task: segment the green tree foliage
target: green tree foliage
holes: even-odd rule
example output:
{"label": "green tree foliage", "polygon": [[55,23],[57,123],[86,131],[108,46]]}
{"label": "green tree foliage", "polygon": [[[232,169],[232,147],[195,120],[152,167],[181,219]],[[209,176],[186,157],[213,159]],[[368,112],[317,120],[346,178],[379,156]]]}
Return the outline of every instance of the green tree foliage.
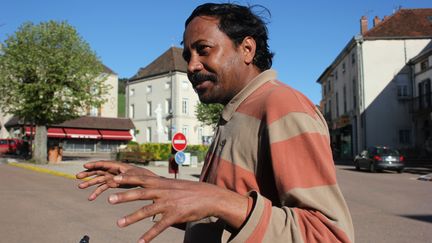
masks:
{"label": "green tree foliage", "polygon": [[[104,84],[103,66],[88,44],[82,39],[74,28],[65,22],[48,21],[36,25],[32,23],[25,23],[12,35],[8,37],[2,45],[0,53],[0,107],[4,113],[12,114],[19,117],[25,121],[34,123],[37,127],[60,123],[77,117],[91,107],[98,107],[106,101],[105,96],[109,87]],[[46,143],[46,128],[45,130],[45,145]],[[36,151],[39,143],[36,141]],[[45,146],[45,158],[46,156],[46,144]]]}
{"label": "green tree foliage", "polygon": [[207,125],[215,127],[217,124],[219,120],[220,115],[223,109],[223,105],[219,104],[208,104],[198,103],[196,111],[196,115],[198,120],[204,125]]}

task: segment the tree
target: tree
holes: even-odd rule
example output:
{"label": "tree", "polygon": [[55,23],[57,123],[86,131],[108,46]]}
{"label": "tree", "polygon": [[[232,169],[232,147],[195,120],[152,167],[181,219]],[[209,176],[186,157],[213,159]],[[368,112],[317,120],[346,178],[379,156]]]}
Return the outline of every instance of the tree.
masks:
{"label": "tree", "polygon": [[216,127],[217,124],[219,120],[219,118],[224,106],[220,104],[210,104],[198,103],[196,111],[196,116],[197,118],[202,124],[211,126]]}
{"label": "tree", "polygon": [[91,50],[89,45],[81,38],[75,29],[66,22],[47,21],[36,25],[30,22],[24,24],[12,35],[8,37],[2,45],[0,55],[0,107],[2,111],[19,117],[24,120],[24,124],[30,123],[36,125],[34,160],[38,163],[46,163],[47,147],[47,126],[60,123],[77,117],[91,107],[98,107],[104,102],[108,87],[104,83],[103,67],[95,53]]}

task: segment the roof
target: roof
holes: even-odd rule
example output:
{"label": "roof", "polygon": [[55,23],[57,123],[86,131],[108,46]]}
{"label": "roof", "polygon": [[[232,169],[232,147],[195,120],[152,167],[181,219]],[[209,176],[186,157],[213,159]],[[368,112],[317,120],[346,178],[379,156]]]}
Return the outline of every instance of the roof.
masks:
{"label": "roof", "polygon": [[103,67],[104,73],[111,74],[117,75],[116,74],[116,73],[110,69],[110,68],[103,64],[102,63]]}
{"label": "roof", "polygon": [[432,55],[432,40],[418,55],[412,58],[409,62],[410,64],[414,64],[424,60],[425,59]]}
{"label": "roof", "polygon": [[144,68],[140,68],[138,72],[130,79],[133,80],[153,76],[161,74],[169,73],[171,71],[176,71],[187,72],[187,62],[183,59],[182,55],[183,49],[176,47],[171,47],[155,60]]}
{"label": "roof", "polygon": [[401,9],[391,16],[385,19],[380,23],[366,32],[363,36],[365,38],[401,38],[408,37],[413,38],[432,37],[432,8],[425,8],[423,9]]}
{"label": "roof", "polygon": [[[100,129],[117,130],[128,130],[136,128],[130,118],[114,118],[100,117],[84,116],[76,119],[66,121],[60,124],[56,124],[49,126],[52,127],[75,128]],[[22,121],[19,117],[13,116],[5,125],[6,128],[15,127],[19,126],[24,125]]]}

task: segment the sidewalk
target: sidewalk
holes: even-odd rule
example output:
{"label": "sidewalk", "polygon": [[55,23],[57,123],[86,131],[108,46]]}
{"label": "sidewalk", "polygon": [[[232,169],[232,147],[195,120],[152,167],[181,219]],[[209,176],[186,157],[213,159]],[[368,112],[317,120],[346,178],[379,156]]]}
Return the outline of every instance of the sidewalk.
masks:
{"label": "sidewalk", "polygon": [[[79,172],[84,170],[83,164],[90,161],[105,160],[107,159],[89,158],[83,158],[76,160],[69,160],[63,161],[57,164],[43,164],[45,165],[30,163],[18,158],[14,158],[2,157],[0,163],[5,163],[14,166],[31,170],[42,173],[45,173],[68,178],[75,179],[75,174]],[[184,179],[186,180],[199,181],[199,176],[202,168],[199,164],[199,167],[179,166],[179,172],[177,175],[177,179]],[[149,165],[145,166],[141,165],[136,165],[148,169],[157,174],[164,177],[169,178],[174,178],[174,174],[170,174],[168,171],[168,167],[163,165],[159,166],[153,165]]]}

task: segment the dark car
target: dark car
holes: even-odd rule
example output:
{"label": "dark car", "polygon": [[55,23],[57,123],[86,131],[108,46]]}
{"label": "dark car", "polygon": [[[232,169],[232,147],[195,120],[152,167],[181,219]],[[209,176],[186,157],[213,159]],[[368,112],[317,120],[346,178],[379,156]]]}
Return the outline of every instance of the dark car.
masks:
{"label": "dark car", "polygon": [[360,170],[361,168],[365,168],[372,172],[376,172],[384,170],[392,170],[396,171],[400,174],[404,169],[404,157],[400,154],[398,150],[394,149],[384,146],[375,146],[361,152],[361,154],[356,156],[354,160],[355,169]]}

